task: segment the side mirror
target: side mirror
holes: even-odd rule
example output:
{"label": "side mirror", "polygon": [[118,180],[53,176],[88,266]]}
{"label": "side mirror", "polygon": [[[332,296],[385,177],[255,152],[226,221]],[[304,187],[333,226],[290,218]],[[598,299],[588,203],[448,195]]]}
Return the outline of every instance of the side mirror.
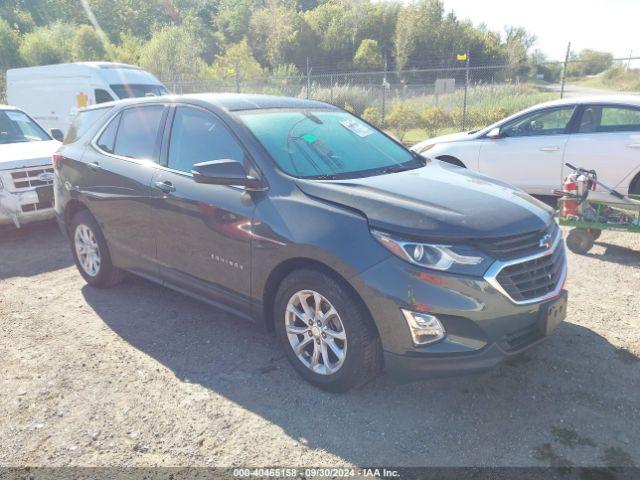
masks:
{"label": "side mirror", "polygon": [[64,136],[63,132],[59,129],[55,128],[53,128],[49,131],[52,138],[60,142],[64,141]]}
{"label": "side mirror", "polygon": [[242,186],[249,190],[265,190],[260,180],[247,174],[242,164],[236,160],[226,159],[222,159],[194,164],[191,172],[196,183],[218,185],[225,185]]}
{"label": "side mirror", "polygon": [[496,139],[502,138],[502,136],[503,136],[499,127],[494,127],[496,128],[491,129],[486,135],[487,138]]}

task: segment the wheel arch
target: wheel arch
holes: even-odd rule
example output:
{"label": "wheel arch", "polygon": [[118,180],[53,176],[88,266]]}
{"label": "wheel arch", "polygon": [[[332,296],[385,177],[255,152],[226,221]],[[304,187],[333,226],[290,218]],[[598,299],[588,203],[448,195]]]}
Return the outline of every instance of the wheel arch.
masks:
{"label": "wheel arch", "polygon": [[638,171],[629,184],[628,194],[640,195],[640,171]]}
{"label": "wheel arch", "polygon": [[458,166],[462,168],[467,168],[465,164],[458,158],[454,156],[450,155],[441,155],[434,158],[444,162],[452,164]]}
{"label": "wheel arch", "polygon": [[274,331],[274,318],[273,314],[275,299],[278,289],[283,280],[291,273],[297,270],[304,269],[310,269],[319,271],[331,277],[343,285],[346,289],[352,293],[354,298],[358,301],[359,305],[367,315],[368,320],[379,337],[379,332],[368,307],[354,286],[342,275],[334,269],[324,263],[314,259],[303,257],[296,257],[285,260],[276,266],[271,272],[266,281],[262,296],[262,312],[265,328],[269,331]]}
{"label": "wheel arch", "polygon": [[80,211],[86,210],[90,212],[89,208],[82,202],[77,199],[71,199],[66,203],[64,211],[64,217],[65,227],[68,233],[71,222],[74,215]]}

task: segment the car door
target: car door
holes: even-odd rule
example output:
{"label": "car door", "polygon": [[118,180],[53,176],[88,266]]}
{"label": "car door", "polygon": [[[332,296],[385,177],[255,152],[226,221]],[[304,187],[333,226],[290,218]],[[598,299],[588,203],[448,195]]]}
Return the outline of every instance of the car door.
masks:
{"label": "car door", "polygon": [[241,314],[249,314],[251,247],[251,225],[254,209],[254,203],[251,194],[241,188],[232,186],[200,184],[194,181],[191,171],[193,164],[212,160],[229,159],[247,162],[247,156],[240,143],[219,118],[209,111],[197,107],[177,105],[174,109],[164,164],[158,168],[152,183],[164,194],[162,200],[156,203],[154,219],[158,229],[157,256],[163,279],[175,287],[182,288]]}
{"label": "car door", "polygon": [[156,251],[156,228],[152,220],[152,198],[161,197],[161,193],[150,185],[159,158],[161,131],[169,109],[163,105],[156,104],[126,108],[115,115],[97,135],[83,157],[85,172],[80,188],[89,208],[99,223],[107,240],[114,263],[120,267],[142,274],[157,277],[158,269],[155,261]]}
{"label": "car door", "polygon": [[[613,188],[623,184],[624,194],[634,174],[640,167],[640,108],[636,107],[608,104],[590,104],[582,107],[576,133],[572,135],[567,144],[565,155],[565,161],[575,166],[596,170],[599,180]],[[564,175],[569,174],[569,168],[564,166]]]}
{"label": "car door", "polygon": [[526,113],[501,126],[499,138],[485,138],[481,145],[479,159],[479,170],[483,173],[512,184],[532,194],[551,195],[552,191],[560,187],[562,179],[562,167],[563,157],[574,115],[575,105],[556,106]]}

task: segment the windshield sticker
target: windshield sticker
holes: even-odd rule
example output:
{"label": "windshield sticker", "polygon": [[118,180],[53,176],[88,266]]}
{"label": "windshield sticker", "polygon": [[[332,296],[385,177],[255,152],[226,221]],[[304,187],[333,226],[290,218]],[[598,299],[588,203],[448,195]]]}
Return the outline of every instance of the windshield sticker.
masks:
{"label": "windshield sticker", "polygon": [[24,113],[17,111],[5,111],[6,115],[8,116],[10,120],[14,121],[23,122],[28,121],[28,117]]}
{"label": "windshield sticker", "polygon": [[340,122],[341,125],[357,135],[363,138],[372,134],[373,134],[373,130],[362,124],[354,120],[347,120]]}
{"label": "windshield sticker", "polygon": [[311,144],[317,141],[317,137],[311,134],[304,134],[302,137],[302,139]]}

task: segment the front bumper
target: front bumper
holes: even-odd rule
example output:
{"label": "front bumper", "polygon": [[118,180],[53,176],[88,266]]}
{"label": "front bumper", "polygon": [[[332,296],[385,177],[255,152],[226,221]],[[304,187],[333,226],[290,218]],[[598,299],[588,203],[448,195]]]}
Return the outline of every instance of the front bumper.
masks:
{"label": "front bumper", "polygon": [[23,224],[32,222],[53,219],[55,214],[52,202],[44,203],[40,201],[36,188],[28,190],[24,190],[19,192],[0,191],[0,225],[9,224],[13,224],[18,228]]}
{"label": "front bumper", "polygon": [[[396,376],[413,378],[470,373],[488,369],[508,358],[532,347],[544,340],[565,317],[564,310],[547,323],[547,310],[554,305],[566,305],[567,292],[562,289],[566,275],[566,257],[562,263],[563,272],[556,288],[551,295],[547,295],[535,302],[516,302],[486,278],[460,276],[426,270],[407,263],[395,257],[391,257],[359,275],[354,284],[368,306],[378,329],[384,349],[385,369]],[[414,344],[401,309],[428,313],[438,318],[446,330],[446,338],[430,344],[418,346]],[[561,254],[565,255],[563,246]]]}

